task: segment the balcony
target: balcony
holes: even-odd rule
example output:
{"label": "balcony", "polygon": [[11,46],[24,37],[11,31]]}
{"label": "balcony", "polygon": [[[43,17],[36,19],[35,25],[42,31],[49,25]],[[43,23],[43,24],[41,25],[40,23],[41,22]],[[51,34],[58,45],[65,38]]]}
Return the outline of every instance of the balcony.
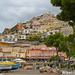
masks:
{"label": "balcony", "polygon": [[2,53],[12,53],[9,51],[2,51]]}
{"label": "balcony", "polygon": [[51,56],[30,56],[33,57],[54,57],[50,55]]}
{"label": "balcony", "polygon": [[5,56],[0,56],[0,58],[5,58]]}
{"label": "balcony", "polygon": [[19,51],[19,53],[26,53],[23,51],[24,52],[20,51]]}
{"label": "balcony", "polygon": [[16,56],[8,56],[5,58],[16,58]]}

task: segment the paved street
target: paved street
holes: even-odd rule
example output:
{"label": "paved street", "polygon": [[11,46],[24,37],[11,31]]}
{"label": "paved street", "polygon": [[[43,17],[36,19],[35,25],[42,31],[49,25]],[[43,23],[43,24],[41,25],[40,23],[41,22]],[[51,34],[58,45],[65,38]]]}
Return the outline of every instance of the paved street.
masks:
{"label": "paved street", "polygon": [[[40,73],[39,70],[30,70],[18,69],[18,70],[7,73],[1,73],[0,75],[57,75],[59,74],[51,73]],[[63,75],[75,75],[75,73],[70,73],[72,72],[68,73],[67,72],[62,74]]]}

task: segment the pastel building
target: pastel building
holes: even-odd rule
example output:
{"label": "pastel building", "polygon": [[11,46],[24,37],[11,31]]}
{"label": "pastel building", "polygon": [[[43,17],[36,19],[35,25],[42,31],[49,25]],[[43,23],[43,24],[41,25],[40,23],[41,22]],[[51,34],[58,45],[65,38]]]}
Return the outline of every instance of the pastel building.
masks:
{"label": "pastel building", "polygon": [[25,48],[17,47],[0,47],[0,61],[11,61],[16,58],[25,58],[25,54],[26,50]]}
{"label": "pastel building", "polygon": [[62,28],[60,28],[60,32],[65,36],[67,36],[71,34],[73,34],[73,28],[69,26],[68,27]]}
{"label": "pastel building", "polygon": [[[56,48],[54,47],[47,47],[44,45],[40,45],[38,46],[32,45],[29,50],[26,51],[26,56],[24,56],[29,58],[25,60],[34,61],[48,61],[49,58],[57,55]],[[64,60],[67,56],[65,52],[59,52],[60,55],[61,53],[61,58],[62,56]]]}

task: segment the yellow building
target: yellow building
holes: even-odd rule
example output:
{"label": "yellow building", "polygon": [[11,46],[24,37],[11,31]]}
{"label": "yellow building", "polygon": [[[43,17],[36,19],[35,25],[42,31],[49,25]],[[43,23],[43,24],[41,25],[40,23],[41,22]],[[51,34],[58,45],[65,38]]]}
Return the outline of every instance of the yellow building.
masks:
{"label": "yellow building", "polygon": [[57,22],[49,22],[46,24],[40,26],[38,30],[38,32],[42,33],[45,32],[51,31],[53,29],[54,30],[55,29],[59,29],[65,27],[69,26],[68,25],[68,23],[66,22],[59,21]]}
{"label": "yellow building", "polygon": [[17,58],[25,58],[25,55],[26,49],[21,47],[0,47],[0,61],[10,61],[8,60],[12,61],[12,59]]}

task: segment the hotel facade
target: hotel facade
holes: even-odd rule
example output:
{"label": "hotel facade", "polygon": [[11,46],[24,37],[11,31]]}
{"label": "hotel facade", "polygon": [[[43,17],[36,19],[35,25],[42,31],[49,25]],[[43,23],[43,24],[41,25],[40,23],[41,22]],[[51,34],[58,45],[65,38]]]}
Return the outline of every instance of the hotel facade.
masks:
{"label": "hotel facade", "polygon": [[[26,55],[24,56],[28,59],[25,60],[30,61],[35,61],[33,62],[38,61],[48,61],[50,57],[53,57],[57,55],[57,52],[55,47],[48,47],[45,45],[38,45],[40,46],[31,45],[30,49],[26,51]],[[62,60],[64,61],[65,58],[67,58],[66,52],[58,52],[59,56],[61,55]]]}

